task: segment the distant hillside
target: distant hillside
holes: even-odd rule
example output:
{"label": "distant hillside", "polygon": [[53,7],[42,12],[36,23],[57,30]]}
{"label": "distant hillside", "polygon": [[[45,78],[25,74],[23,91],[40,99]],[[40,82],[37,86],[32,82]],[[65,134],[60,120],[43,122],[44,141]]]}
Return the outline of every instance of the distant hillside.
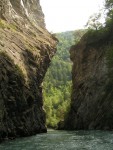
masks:
{"label": "distant hillside", "polygon": [[85,30],[79,30],[75,31],[70,31],[56,34],[57,39],[58,37],[59,43],[57,46],[57,52],[51,63],[51,65],[46,74],[44,82],[44,104],[47,116],[47,125],[50,127],[56,127],[58,122],[61,120],[64,120],[64,118],[68,109],[69,109],[71,92],[71,76],[72,64],[70,60],[70,56],[69,52],[70,46],[74,45],[80,38],[83,35],[84,31]]}

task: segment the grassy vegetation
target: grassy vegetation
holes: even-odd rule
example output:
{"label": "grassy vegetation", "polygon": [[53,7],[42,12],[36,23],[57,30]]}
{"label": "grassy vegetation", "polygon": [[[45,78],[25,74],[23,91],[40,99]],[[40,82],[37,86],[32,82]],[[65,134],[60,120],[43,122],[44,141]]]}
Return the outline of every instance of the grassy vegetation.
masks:
{"label": "grassy vegetation", "polygon": [[4,20],[0,19],[0,28],[5,29],[5,28],[13,30],[17,30],[17,26],[13,24],[10,24]]}

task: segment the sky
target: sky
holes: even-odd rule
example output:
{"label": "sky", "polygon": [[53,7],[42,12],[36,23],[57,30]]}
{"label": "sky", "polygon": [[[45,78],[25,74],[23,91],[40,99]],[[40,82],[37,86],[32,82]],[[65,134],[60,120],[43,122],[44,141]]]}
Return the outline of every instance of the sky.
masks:
{"label": "sky", "polygon": [[84,26],[87,22],[89,17],[93,14],[98,12],[99,9],[101,9],[104,2],[104,0],[40,0],[40,1],[45,17],[46,28],[51,32],[55,33],[60,32],[69,31],[73,30],[80,29],[84,28]]}

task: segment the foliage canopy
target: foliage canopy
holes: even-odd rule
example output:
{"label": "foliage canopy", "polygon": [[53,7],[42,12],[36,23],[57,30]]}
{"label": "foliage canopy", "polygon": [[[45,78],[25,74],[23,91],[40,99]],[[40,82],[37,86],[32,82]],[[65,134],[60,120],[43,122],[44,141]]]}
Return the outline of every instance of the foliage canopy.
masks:
{"label": "foliage canopy", "polygon": [[70,57],[69,50],[72,45],[79,41],[84,32],[83,30],[79,30],[77,31],[73,31],[60,33],[56,34],[57,39],[58,37],[59,42],[57,48],[57,52],[52,61],[47,73],[46,74],[44,82],[44,107],[46,111],[47,117],[47,126],[49,127],[56,128],[59,121],[63,121],[66,116],[67,112],[69,111],[71,96],[71,87],[72,85],[71,80],[71,76],[72,64],[70,60]]}

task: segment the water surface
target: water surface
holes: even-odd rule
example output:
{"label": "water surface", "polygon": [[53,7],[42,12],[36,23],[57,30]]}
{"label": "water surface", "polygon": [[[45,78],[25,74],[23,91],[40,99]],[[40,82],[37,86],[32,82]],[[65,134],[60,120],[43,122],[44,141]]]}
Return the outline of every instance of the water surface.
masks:
{"label": "water surface", "polygon": [[0,145],[0,150],[113,150],[113,133],[111,130],[110,132],[106,131],[59,131],[49,130],[47,134],[39,134],[35,136],[24,138],[22,138],[10,141],[7,141],[1,144]]}

